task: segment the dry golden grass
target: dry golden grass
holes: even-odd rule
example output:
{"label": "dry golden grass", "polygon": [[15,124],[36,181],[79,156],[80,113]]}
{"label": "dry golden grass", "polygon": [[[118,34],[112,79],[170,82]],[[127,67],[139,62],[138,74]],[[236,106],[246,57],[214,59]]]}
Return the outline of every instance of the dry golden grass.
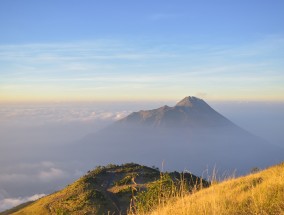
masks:
{"label": "dry golden grass", "polygon": [[182,196],[178,198],[173,198],[165,205],[160,205],[148,214],[155,215],[224,215],[284,215],[284,163],[281,164],[270,168],[257,173],[235,179],[230,179],[226,181],[212,185],[210,187],[197,192],[190,195]]}

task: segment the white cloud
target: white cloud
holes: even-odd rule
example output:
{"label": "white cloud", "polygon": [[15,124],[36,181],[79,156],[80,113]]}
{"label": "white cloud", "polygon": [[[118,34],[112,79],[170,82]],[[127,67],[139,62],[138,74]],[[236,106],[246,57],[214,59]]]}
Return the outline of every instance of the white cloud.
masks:
{"label": "white cloud", "polygon": [[[43,162],[35,163],[23,163],[7,166],[7,168],[6,169],[2,167],[1,168],[2,172],[0,175],[0,186],[3,186],[3,184],[17,183],[18,184],[26,184],[31,182],[36,183],[34,182],[44,183],[56,180],[64,179],[68,177],[68,173],[61,169],[57,167],[56,167],[54,163],[49,161],[41,161]],[[2,190],[0,190],[0,198],[1,196]]]}
{"label": "white cloud", "polygon": [[29,201],[34,201],[46,195],[44,194],[36,194],[32,196],[23,197],[13,198],[5,198],[1,200],[0,201],[0,211],[2,211],[16,206]]}
{"label": "white cloud", "polygon": [[114,114],[110,112],[103,112],[105,113],[100,113],[99,116],[100,119],[112,119]]}
{"label": "white cloud", "polygon": [[131,114],[129,112],[125,111],[121,112],[116,112],[114,119],[117,120],[121,119],[128,115],[129,114]]}
{"label": "white cloud", "polygon": [[44,105],[9,105],[0,107],[0,118],[8,124],[12,124],[23,125],[32,124],[34,125],[52,123],[60,123],[77,122],[94,121],[103,120],[114,121],[123,117],[130,113],[130,111],[120,110],[122,111],[105,111],[99,110],[98,104],[89,105],[89,104],[74,105],[60,104]]}
{"label": "white cloud", "polygon": [[66,177],[67,177],[67,172],[66,174],[63,170],[56,168],[51,168],[49,169],[44,171],[40,171],[37,176],[41,181],[45,182],[49,182],[55,180],[62,179]]}

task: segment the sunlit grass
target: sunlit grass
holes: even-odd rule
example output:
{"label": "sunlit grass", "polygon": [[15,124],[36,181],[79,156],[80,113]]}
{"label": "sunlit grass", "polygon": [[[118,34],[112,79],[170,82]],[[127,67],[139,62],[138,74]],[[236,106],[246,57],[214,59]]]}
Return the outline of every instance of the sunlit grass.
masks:
{"label": "sunlit grass", "polygon": [[280,164],[280,165],[272,167],[266,170],[235,179],[229,179],[223,182],[212,184],[209,188],[205,188],[200,191],[197,191],[191,194],[183,195],[178,197],[174,196],[169,197],[166,204],[158,204],[147,212],[142,211],[136,214],[167,215],[189,215],[193,214],[216,215],[257,215],[255,214],[264,215],[279,215],[284,214],[284,163]]}
{"label": "sunlit grass", "polygon": [[[284,215],[284,163],[281,164],[240,178],[228,178],[223,181],[216,180],[216,174],[210,177],[211,183],[209,188],[207,182],[190,174],[181,174],[176,172],[170,173],[163,173],[156,170],[134,164],[130,165],[117,166],[99,167],[92,171],[64,189],[42,198],[32,203],[13,214],[25,215],[66,214],[105,214],[107,210],[112,214],[118,212],[113,209],[112,200],[101,187],[108,179],[110,183],[107,191],[113,193],[119,201],[123,201],[125,205],[125,212],[129,204],[130,197],[131,199],[128,215],[240,215]],[[137,175],[139,169],[140,179],[136,182],[143,179],[144,184],[136,184],[129,180],[129,176]],[[109,177],[105,170],[115,170],[115,178]]]}

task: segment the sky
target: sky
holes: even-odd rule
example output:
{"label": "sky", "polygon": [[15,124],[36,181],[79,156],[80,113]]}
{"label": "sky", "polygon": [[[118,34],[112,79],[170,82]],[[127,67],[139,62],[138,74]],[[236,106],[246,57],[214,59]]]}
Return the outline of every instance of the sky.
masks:
{"label": "sky", "polygon": [[41,1],[35,0],[1,0],[0,8],[0,102],[103,101],[136,101],[179,100],[185,96],[192,95],[211,100],[232,101],[284,101],[284,12],[284,2],[280,0],[251,0],[227,1],[223,0],[209,1],[158,0],[154,1],[146,0],[141,1],[121,0],[90,1],[58,0]]}

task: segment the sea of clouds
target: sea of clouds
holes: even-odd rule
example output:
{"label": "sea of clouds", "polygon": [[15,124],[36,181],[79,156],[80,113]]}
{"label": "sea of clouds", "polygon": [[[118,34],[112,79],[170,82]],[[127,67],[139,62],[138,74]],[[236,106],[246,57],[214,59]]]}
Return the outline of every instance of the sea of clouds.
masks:
{"label": "sea of clouds", "polygon": [[[31,201],[60,189],[82,176],[90,169],[96,167],[97,163],[86,164],[81,162],[79,157],[71,160],[65,160],[67,156],[60,146],[64,146],[75,143],[89,134],[100,130],[134,111],[157,108],[166,104],[174,106],[175,102],[123,103],[93,103],[69,103],[23,104],[0,104],[0,211],[7,209],[27,201]],[[258,136],[269,141],[273,144],[284,147],[284,135],[281,129],[284,127],[284,103],[273,103],[213,102],[209,104],[222,114],[237,124]],[[61,159],[52,155],[61,153]]]}
{"label": "sea of clouds", "polygon": [[[139,110],[139,107],[144,108],[148,107],[153,108],[161,103],[145,104],[130,103],[126,105],[119,103],[93,103],[66,103],[32,104],[0,104],[0,111],[0,211],[10,208],[24,202],[34,200],[47,194],[63,188],[67,183],[71,183],[87,172],[90,168],[94,168],[97,164],[85,164],[80,161],[80,158],[76,158],[66,161],[65,157],[67,156],[63,150],[66,145],[75,143],[87,135],[98,131],[127,115],[134,110]],[[56,153],[61,153],[61,160],[52,156]]]}

